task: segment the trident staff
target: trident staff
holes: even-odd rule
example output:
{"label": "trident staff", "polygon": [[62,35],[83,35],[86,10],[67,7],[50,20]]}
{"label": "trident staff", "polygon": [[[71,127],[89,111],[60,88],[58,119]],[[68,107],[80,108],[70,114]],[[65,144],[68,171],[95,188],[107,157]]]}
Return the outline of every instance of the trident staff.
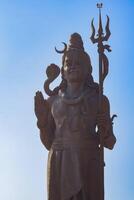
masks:
{"label": "trident staff", "polygon": [[[102,25],[101,13],[102,3],[99,4],[97,4],[97,8],[99,8],[99,25],[97,37],[95,35],[95,28],[93,23],[94,19],[92,20],[91,24],[92,30],[92,34],[90,38],[91,40],[94,44],[97,43],[98,45],[99,63],[99,113],[101,113],[102,107],[103,89],[104,80],[108,74],[108,70],[109,64],[107,57],[104,53],[104,52],[106,49],[109,53],[111,50],[109,45],[104,45],[103,42],[108,41],[109,37],[110,37],[111,33],[109,29],[109,18],[107,15],[107,21],[105,29],[106,30],[106,34],[104,36]],[[100,200],[104,200],[104,148],[103,131],[102,127],[98,127],[100,138]]]}

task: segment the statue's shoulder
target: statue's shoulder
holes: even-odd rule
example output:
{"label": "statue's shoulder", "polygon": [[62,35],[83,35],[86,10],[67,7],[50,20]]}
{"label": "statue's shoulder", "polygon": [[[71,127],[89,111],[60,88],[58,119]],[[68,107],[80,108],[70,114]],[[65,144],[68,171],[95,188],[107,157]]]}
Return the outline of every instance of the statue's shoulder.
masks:
{"label": "statue's shoulder", "polygon": [[99,97],[99,93],[97,89],[92,87],[88,89],[87,92],[87,98],[90,100],[97,100]]}
{"label": "statue's shoulder", "polygon": [[[93,99],[99,100],[99,88],[95,87],[92,87],[88,89],[88,91],[87,95],[90,100],[90,98]],[[107,96],[104,94],[102,97],[102,101],[107,104],[109,104],[109,100]]]}
{"label": "statue's shoulder", "polygon": [[109,103],[109,101],[108,97],[104,94],[102,98],[104,102]]}
{"label": "statue's shoulder", "polygon": [[105,95],[103,95],[102,100],[102,106],[104,110],[110,109],[110,105],[108,97]]}

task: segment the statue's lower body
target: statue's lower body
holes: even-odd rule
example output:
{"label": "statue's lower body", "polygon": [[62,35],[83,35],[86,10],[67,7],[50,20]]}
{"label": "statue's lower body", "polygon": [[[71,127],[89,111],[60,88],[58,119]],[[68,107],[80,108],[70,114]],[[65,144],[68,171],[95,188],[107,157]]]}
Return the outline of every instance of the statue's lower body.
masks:
{"label": "statue's lower body", "polygon": [[99,158],[99,148],[94,147],[96,148],[86,149],[73,149],[55,150],[51,150],[49,154],[48,169],[48,199],[51,200],[99,200],[100,189],[99,180],[100,176],[99,169],[100,171]]}

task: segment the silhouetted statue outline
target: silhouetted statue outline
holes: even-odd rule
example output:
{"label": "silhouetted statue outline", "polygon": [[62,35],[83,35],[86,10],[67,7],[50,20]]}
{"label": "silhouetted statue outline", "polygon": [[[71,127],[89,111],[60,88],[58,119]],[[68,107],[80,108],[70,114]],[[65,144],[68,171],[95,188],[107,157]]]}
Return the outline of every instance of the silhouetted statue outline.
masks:
{"label": "silhouetted statue outline", "polygon": [[99,135],[96,131],[96,127],[99,126],[103,127],[105,135],[103,135],[104,141],[104,146],[112,150],[116,140],[113,133],[111,117],[110,116],[110,109],[108,97],[103,96],[102,113],[98,114],[99,100],[98,84],[93,81],[92,72],[92,68],[90,58],[84,50],[82,39],[79,34],[75,33],[71,35],[70,44],[63,53],[63,66],[61,70],[62,76],[62,81],[59,87],[53,90],[55,91],[50,91],[48,82],[50,83],[53,76],[57,77],[60,71],[58,66],[51,64],[47,69],[48,80],[45,83],[46,89],[45,87],[46,93],[50,95],[49,99],[44,100],[42,93],[38,91],[35,97],[35,112],[38,120],[37,124],[40,131],[41,140],[45,147],[49,150],[48,167],[48,184],[49,198],[50,200],[77,199],[89,199],[98,200],[100,196],[98,196],[100,187],[99,186],[99,156],[100,152],[99,143]]}
{"label": "silhouetted statue outline", "polygon": [[[114,116],[110,118],[110,106],[108,98],[103,93],[103,83],[105,78],[108,73],[108,60],[104,52],[105,49],[110,50],[108,45],[103,45],[103,39],[107,41],[110,35],[109,26],[109,19],[107,16],[106,35],[102,40],[103,32],[101,21],[101,12],[99,18],[99,23],[98,38],[95,38],[95,29],[92,20],[92,26],[93,32],[91,37],[92,43],[98,43],[99,63],[100,71],[99,84],[95,83],[92,76],[92,67],[89,55],[85,52],[81,36],[77,33],[73,33],[71,36],[69,45],[63,43],[65,47],[64,50],[60,51],[55,48],[56,51],[63,54],[62,59],[62,65],[61,70],[57,65],[52,64],[47,67],[46,73],[48,77],[44,84],[44,90],[49,97],[46,101],[40,91],[37,91],[35,97],[35,112],[37,119],[37,125],[40,131],[40,137],[43,144],[49,152],[48,161],[48,200],[104,200],[103,167],[104,169],[103,147],[113,149],[116,139],[113,133],[112,121]],[[61,74],[62,79],[60,85],[52,90],[50,88],[50,84]],[[98,4],[99,11],[102,5]]]}

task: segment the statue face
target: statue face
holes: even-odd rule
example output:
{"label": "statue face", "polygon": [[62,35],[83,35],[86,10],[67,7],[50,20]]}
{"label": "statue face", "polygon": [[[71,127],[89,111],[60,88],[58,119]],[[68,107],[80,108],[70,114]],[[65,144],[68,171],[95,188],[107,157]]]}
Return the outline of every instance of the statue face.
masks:
{"label": "statue face", "polygon": [[80,57],[80,52],[76,50],[72,50],[68,52],[65,58],[64,67],[64,78],[69,82],[81,82],[85,81],[85,80],[87,76],[88,71],[86,67],[85,65],[84,67],[84,63],[82,57],[81,55]]}

